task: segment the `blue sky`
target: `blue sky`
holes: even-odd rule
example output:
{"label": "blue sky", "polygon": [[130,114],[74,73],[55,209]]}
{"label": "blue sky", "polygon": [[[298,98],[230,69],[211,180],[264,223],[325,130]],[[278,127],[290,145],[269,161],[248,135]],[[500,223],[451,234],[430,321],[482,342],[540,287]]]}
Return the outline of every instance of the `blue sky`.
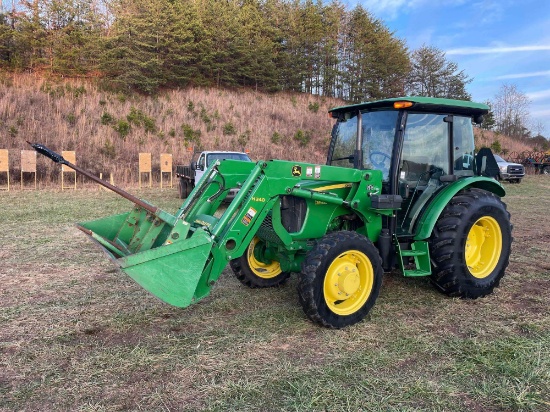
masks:
{"label": "blue sky", "polygon": [[398,37],[405,41],[411,51],[425,44],[445,51],[447,60],[455,62],[473,81],[466,87],[473,100],[482,102],[493,99],[503,84],[514,85],[530,99],[531,129],[536,133],[535,126],[538,122],[544,126],[543,135],[550,138],[550,0],[372,0],[355,1],[347,0],[348,7],[353,8],[357,3],[361,5],[384,23]]}

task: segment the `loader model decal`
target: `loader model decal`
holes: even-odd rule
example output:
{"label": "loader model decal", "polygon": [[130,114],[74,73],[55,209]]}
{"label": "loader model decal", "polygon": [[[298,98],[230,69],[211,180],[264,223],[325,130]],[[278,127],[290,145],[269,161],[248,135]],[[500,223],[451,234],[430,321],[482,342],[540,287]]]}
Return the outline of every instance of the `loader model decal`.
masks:
{"label": "loader model decal", "polygon": [[242,223],[246,226],[248,226],[254,217],[256,213],[256,210],[252,208],[249,208],[249,209],[245,215],[242,220]]}

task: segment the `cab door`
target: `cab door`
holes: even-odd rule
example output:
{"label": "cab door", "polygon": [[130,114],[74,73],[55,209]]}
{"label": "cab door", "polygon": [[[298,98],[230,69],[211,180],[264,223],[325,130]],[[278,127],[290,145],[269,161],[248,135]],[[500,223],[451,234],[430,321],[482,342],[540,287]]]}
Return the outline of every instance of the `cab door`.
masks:
{"label": "cab door", "polygon": [[399,179],[400,187],[407,189],[400,192],[408,194],[404,200],[402,209],[398,215],[397,230],[401,235],[414,234],[414,226],[419,217],[432,199],[442,187],[460,178],[474,175],[474,139],[472,121],[471,117],[455,115],[408,113],[403,141],[399,173]]}
{"label": "cab door", "polygon": [[450,165],[451,160],[450,141],[452,117],[443,114],[421,113],[408,113],[403,139],[401,158],[399,168],[399,184],[402,189],[402,195],[405,194],[401,210],[397,217],[397,233],[402,234],[411,234],[415,223],[424,208],[442,185],[441,176],[451,174]]}
{"label": "cab door", "polygon": [[196,185],[203,175],[206,169],[206,157],[205,153],[201,153],[197,161],[197,165],[195,171],[195,183]]}

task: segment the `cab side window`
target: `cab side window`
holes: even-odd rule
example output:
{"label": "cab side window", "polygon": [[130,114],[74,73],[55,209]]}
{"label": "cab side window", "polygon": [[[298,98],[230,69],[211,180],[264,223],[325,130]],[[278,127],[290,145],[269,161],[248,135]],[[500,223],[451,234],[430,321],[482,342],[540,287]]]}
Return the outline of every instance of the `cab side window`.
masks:
{"label": "cab side window", "polygon": [[197,162],[198,169],[201,170],[205,170],[205,157],[202,153]]}
{"label": "cab side window", "polygon": [[454,116],[453,123],[453,137],[454,173],[460,175],[473,175],[474,167],[474,149],[475,151],[473,128],[471,119],[468,117]]}
{"label": "cab side window", "polygon": [[410,187],[413,188],[417,186],[426,185],[432,174],[438,171],[444,174],[449,174],[449,168],[448,150],[449,142],[449,123],[444,121],[445,115],[410,113],[407,118],[407,123],[405,131],[403,147],[400,178],[409,182]]}

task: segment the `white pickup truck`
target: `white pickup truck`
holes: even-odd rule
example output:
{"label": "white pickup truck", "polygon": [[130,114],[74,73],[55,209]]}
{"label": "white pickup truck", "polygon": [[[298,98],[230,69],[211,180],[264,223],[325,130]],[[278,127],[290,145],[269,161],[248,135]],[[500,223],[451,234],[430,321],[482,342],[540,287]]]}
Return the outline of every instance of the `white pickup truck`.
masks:
{"label": "white pickup truck", "polygon": [[[205,151],[201,152],[195,152],[192,157],[190,165],[176,165],[176,175],[179,179],[178,190],[180,199],[187,198],[190,193],[202,176],[207,168],[215,161],[228,159],[246,161],[252,161],[247,154],[242,152],[222,151]],[[239,190],[238,188],[232,188],[226,198],[229,202]]]}

